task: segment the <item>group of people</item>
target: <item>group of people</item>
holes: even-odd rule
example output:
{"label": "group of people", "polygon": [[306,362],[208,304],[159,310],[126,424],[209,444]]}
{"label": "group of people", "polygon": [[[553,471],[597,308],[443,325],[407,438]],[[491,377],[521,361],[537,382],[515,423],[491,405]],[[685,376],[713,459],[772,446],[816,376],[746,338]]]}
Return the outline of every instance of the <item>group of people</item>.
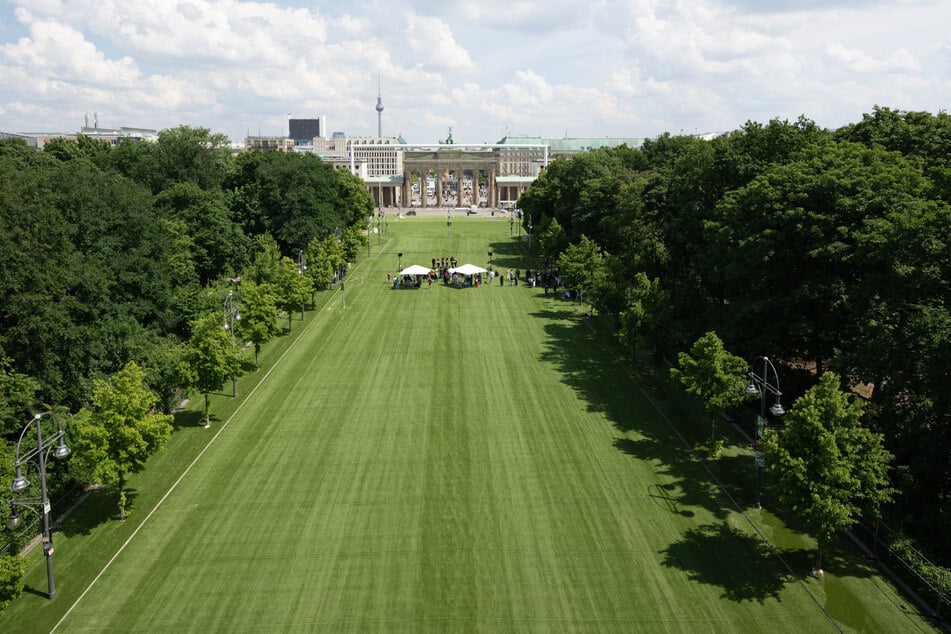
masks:
{"label": "group of people", "polygon": [[[431,259],[432,267],[426,275],[402,276],[387,272],[387,282],[392,284],[394,289],[407,288],[420,288],[425,282],[430,287],[441,278],[444,285],[458,287],[478,287],[484,284],[492,285],[498,276],[500,286],[504,286],[507,281],[510,286],[518,286],[523,277],[520,268],[507,269],[503,272],[493,270],[490,264],[488,272],[468,276],[449,272],[459,264],[455,257],[448,256]],[[540,285],[544,287],[546,296],[550,288],[555,292],[564,286],[558,271],[551,268],[539,269],[541,270],[525,269],[524,280],[529,287],[534,288]]]}

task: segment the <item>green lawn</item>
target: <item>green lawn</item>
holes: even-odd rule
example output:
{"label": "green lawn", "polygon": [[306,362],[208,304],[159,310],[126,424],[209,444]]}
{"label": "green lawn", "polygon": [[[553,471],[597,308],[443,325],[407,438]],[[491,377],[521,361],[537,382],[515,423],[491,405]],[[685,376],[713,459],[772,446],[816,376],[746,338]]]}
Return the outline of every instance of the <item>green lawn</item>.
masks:
{"label": "green lawn", "polygon": [[[56,536],[58,599],[45,601],[45,570],[38,548],[27,580],[31,589],[0,621],[2,631],[274,631],[668,631],[675,632],[932,631],[930,625],[846,543],[828,556],[824,578],[808,576],[812,542],[764,510],[751,509],[752,458],[740,445],[729,445],[720,462],[702,464],[687,447],[709,430],[671,402],[663,385],[641,388],[600,330],[605,324],[583,319],[579,308],[524,285],[457,290],[441,286],[394,292],[385,282],[401,251],[403,267],[446,255],[484,266],[490,249],[495,267],[525,267],[526,243],[510,238],[507,220],[455,217],[450,236],[444,218],[390,218],[385,236],[371,236],[370,252],[349,271],[345,291],[318,293],[316,310],[262,353],[262,371],[241,379],[242,401],[216,396],[212,429],[202,430],[195,415],[185,416],[168,449],[134,479],[133,516],[123,524],[102,514],[113,513],[110,496],[96,495]],[[754,525],[779,548],[779,555],[764,544]]]}

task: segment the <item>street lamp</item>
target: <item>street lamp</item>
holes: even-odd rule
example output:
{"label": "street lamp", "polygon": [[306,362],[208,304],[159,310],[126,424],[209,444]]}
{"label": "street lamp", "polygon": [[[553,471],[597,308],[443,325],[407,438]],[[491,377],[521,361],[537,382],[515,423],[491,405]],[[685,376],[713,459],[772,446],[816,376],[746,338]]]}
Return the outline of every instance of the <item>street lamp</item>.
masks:
{"label": "street lamp", "polygon": [[451,226],[452,222],[451,215],[451,211],[447,212],[447,235],[451,235]]}
{"label": "street lamp", "polygon": [[[752,361],[748,374],[750,381],[745,390],[746,394],[750,396],[760,395],[761,404],[760,412],[757,422],[753,445],[754,451],[754,457],[757,475],[755,504],[756,508],[761,508],[761,488],[764,465],[763,454],[759,442],[765,428],[767,393],[775,397],[774,403],[769,408],[769,412],[775,416],[781,416],[786,413],[781,403],[782,393],[779,386],[778,374],[774,365],[765,355]],[[762,372],[758,373],[755,366],[762,361]]]}
{"label": "street lamp", "polygon": [[[302,277],[307,269],[304,252],[303,250],[299,250],[298,261],[298,272]],[[301,306],[301,320],[303,323],[305,316],[305,306],[303,300]]]}
{"label": "street lamp", "polygon": [[367,230],[367,253],[368,259],[370,256],[370,242],[371,220],[372,216],[368,215],[366,224]]}
{"label": "street lamp", "polygon": [[491,260],[493,253],[494,252],[490,251],[488,253],[488,266],[491,271]]}
{"label": "street lamp", "polygon": [[528,245],[529,255],[531,255],[532,247],[532,228],[533,228],[531,216],[530,215],[527,222],[528,238]]}
{"label": "street lamp", "polygon": [[398,267],[397,272],[401,271],[402,270],[401,263],[401,259],[403,255],[403,253],[402,252],[398,252]]}
{"label": "street lamp", "polygon": [[[223,327],[231,333],[233,345],[235,343],[236,337],[234,328],[235,322],[241,319],[238,301],[233,292],[230,290],[223,303],[223,311],[226,322]],[[233,397],[237,399],[237,387],[236,374],[232,374],[233,392]],[[208,428],[210,425],[206,425]]]}
{"label": "street lamp", "polygon": [[[36,415],[24,428],[17,443],[14,462],[15,476],[10,488],[12,493],[19,493],[30,486],[30,482],[22,473],[22,466],[35,458],[37,463],[40,482],[41,494],[40,498],[14,499],[10,501],[11,513],[8,519],[8,526],[12,531],[20,525],[21,519],[16,507],[24,507],[36,512],[38,508],[42,509],[43,525],[43,546],[47,565],[48,587],[48,598],[52,600],[56,598],[52,556],[54,551],[49,516],[51,509],[46,486],[46,465],[49,452],[58,460],[64,459],[70,455],[71,451],[64,442],[65,433],[62,422],[58,416],[51,411]],[[49,415],[56,421],[57,431],[45,440],[42,434],[42,419]],[[27,450],[23,443],[32,424],[36,426],[36,447]]]}

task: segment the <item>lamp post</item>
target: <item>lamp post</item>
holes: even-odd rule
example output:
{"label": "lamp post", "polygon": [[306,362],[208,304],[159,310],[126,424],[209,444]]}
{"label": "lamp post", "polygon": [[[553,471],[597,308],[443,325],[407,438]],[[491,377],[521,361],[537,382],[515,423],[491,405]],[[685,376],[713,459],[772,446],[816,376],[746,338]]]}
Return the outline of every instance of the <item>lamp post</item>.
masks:
{"label": "lamp post", "polygon": [[528,247],[529,255],[531,255],[532,247],[532,230],[533,226],[531,217],[530,215],[527,222],[528,240]]}
{"label": "lamp post", "polygon": [[[35,458],[37,463],[40,482],[41,496],[37,499],[10,499],[11,513],[8,519],[8,527],[14,531],[22,521],[16,508],[21,506],[37,512],[37,507],[42,509],[43,525],[43,546],[47,565],[48,587],[48,598],[52,600],[56,598],[52,556],[54,551],[49,516],[51,509],[46,486],[46,467],[48,455],[51,451],[54,458],[60,460],[70,456],[71,450],[65,445],[64,438],[65,434],[62,422],[52,411],[36,415],[24,428],[17,443],[14,462],[15,476],[10,488],[13,493],[18,493],[30,486],[30,482],[22,473],[22,466]],[[42,419],[47,416],[54,418],[57,425],[57,432],[44,440],[42,432]],[[32,424],[36,426],[36,447],[27,450],[23,443]]]}
{"label": "lamp post", "polygon": [[[765,428],[767,394],[774,396],[775,400],[773,405],[769,407],[769,412],[775,416],[781,416],[786,413],[781,403],[782,393],[779,386],[778,374],[774,365],[765,355],[752,361],[748,374],[750,381],[745,390],[748,395],[752,396],[759,395],[761,402],[760,414],[758,416],[753,446],[754,450],[754,457],[757,474],[755,504],[756,508],[761,508],[761,488],[764,465],[763,454],[759,442]],[[762,372],[758,373],[755,366],[761,361]]]}
{"label": "lamp post", "polygon": [[515,213],[515,218],[519,221],[516,223],[517,227],[517,237],[521,238],[521,217],[522,215],[520,210],[516,208]]}
{"label": "lamp post", "polygon": [[367,230],[367,253],[368,259],[370,256],[370,240],[371,220],[372,216],[368,215],[366,224]]}
{"label": "lamp post", "polygon": [[[223,327],[228,330],[232,337],[232,342],[235,343],[236,339],[234,328],[235,321],[240,320],[239,304],[237,299],[231,290],[223,301],[223,311],[226,322]],[[237,399],[237,387],[236,374],[232,374],[233,393],[233,397]]]}
{"label": "lamp post", "polygon": [[403,255],[403,253],[402,252],[398,252],[398,267],[397,272],[401,271],[402,270],[401,263],[401,259]]}
{"label": "lamp post", "polygon": [[490,251],[488,253],[488,267],[491,271],[491,266],[492,262],[491,260],[493,253],[494,252]]}
{"label": "lamp post", "polygon": [[[299,275],[303,276],[308,267],[306,265],[304,251],[301,249],[298,256],[298,271]],[[301,320],[303,323],[305,316],[305,306],[302,300],[301,307]]]}
{"label": "lamp post", "polygon": [[447,211],[447,235],[451,235],[451,223],[452,225],[451,211]]}

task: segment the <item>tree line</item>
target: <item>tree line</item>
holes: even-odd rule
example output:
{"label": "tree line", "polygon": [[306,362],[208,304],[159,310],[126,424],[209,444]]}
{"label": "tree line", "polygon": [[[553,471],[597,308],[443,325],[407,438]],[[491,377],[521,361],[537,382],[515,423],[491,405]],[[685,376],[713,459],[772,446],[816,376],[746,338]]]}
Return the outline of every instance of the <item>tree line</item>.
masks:
{"label": "tree line", "polygon": [[951,553],[951,389],[951,206],[951,117],[947,113],[907,112],[878,107],[855,123],[830,131],[803,117],[795,121],[749,122],[734,133],[710,140],[665,134],[638,147],[605,148],[553,161],[518,200],[526,222],[533,221],[536,241],[549,261],[560,265],[562,277],[603,313],[616,315],[620,340],[644,356],[673,359],[711,331],[734,353],[747,361],[763,355],[779,361],[784,391],[791,401],[822,385],[823,374],[831,371],[841,389],[864,401],[862,425],[884,439],[884,450],[895,456],[888,474],[898,494],[885,513],[926,544],[932,554],[946,561]]}
{"label": "tree line", "polygon": [[[313,155],[274,152],[232,154],[227,138],[202,128],[182,127],[161,131],[155,143],[124,142],[114,147],[88,137],[52,140],[39,152],[16,139],[0,139],[0,437],[0,481],[13,480],[14,442],[36,412],[53,410],[69,420],[73,457],[50,482],[54,497],[67,487],[92,483],[108,485],[118,491],[120,512],[125,514],[124,481],[171,435],[171,411],[185,393],[205,394],[207,420],[207,394],[221,388],[231,377],[250,369],[240,352],[238,341],[249,342],[256,350],[281,331],[277,316],[285,313],[289,330],[296,310],[313,299],[313,292],[328,287],[367,240],[361,230],[374,205],[362,182],[347,171],[336,170]],[[3,560],[4,569],[19,570],[20,564]],[[228,301],[234,310],[231,321],[225,313]]]}

